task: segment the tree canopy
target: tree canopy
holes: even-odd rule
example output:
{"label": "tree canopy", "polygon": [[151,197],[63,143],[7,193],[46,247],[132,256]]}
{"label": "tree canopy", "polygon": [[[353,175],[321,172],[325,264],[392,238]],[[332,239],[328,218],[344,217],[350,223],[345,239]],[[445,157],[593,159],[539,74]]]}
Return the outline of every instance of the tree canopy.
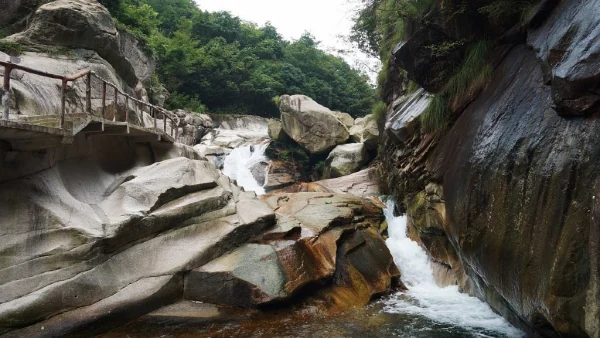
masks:
{"label": "tree canopy", "polygon": [[368,114],[377,101],[375,90],[369,85],[367,76],[352,68],[342,59],[326,53],[318,48],[320,43],[308,33],[293,42],[284,40],[275,28],[268,23],[261,27],[224,12],[209,12],[199,9],[192,0],[99,0],[109,9],[121,28],[129,31],[146,43],[148,50],[158,58],[157,83],[162,83],[172,95],[166,104],[172,108],[208,109],[218,113],[242,113],[266,116],[277,116],[278,110],[272,99],[284,94],[303,94],[309,96],[332,109],[347,112],[356,117]]}

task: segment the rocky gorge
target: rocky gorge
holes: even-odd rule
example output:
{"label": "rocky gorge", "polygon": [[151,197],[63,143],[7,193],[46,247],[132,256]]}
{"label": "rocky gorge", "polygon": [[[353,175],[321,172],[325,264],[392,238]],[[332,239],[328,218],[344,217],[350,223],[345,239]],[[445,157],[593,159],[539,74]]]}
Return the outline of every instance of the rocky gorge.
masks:
{"label": "rocky gorge", "polygon": [[[357,118],[328,108],[303,94],[277,96],[280,118],[172,110],[175,121],[157,119],[131,102],[103,96],[101,83],[91,83],[90,115],[143,127],[177,131],[172,141],[122,134],[78,131],[75,119],[68,121],[75,135],[61,144],[25,151],[0,127],[0,337],[10,337],[284,336],[545,337],[600,338],[600,229],[598,225],[596,116],[600,106],[600,2],[593,0],[535,1],[518,22],[489,19],[476,9],[494,1],[439,0],[405,40],[394,48],[383,90],[386,112]],[[9,1],[0,13],[0,27],[10,27],[11,34],[0,40],[21,45],[25,50],[18,56],[0,52],[0,59],[66,76],[88,68],[137,100],[163,106],[169,93],[152,83],[158,65],[137,38],[124,30],[97,0]],[[10,75],[9,120],[35,124],[61,108],[61,87],[56,81],[15,70]],[[425,117],[453,80],[450,70],[470,53],[467,44],[482,39],[493,40],[489,75],[467,84],[467,89],[448,100],[445,125],[435,130],[427,127]],[[72,82],[66,90],[67,115],[86,110],[84,82]]]}

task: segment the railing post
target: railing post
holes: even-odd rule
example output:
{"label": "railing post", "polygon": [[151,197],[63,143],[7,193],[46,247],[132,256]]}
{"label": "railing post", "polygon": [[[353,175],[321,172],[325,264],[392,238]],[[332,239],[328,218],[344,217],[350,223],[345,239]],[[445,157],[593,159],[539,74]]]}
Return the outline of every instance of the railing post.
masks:
{"label": "railing post", "polygon": [[170,133],[171,137],[173,137],[174,121],[172,118],[170,118],[171,122],[171,129]]}
{"label": "railing post", "polygon": [[154,123],[154,129],[157,129],[157,123],[156,112],[153,107],[150,107],[150,113],[153,117]]}
{"label": "railing post", "polygon": [[67,85],[68,83],[66,79],[62,79],[61,96],[61,110],[59,123],[59,127],[60,129],[64,129],[65,125],[65,121],[66,101],[66,95]]}
{"label": "railing post", "polygon": [[113,86],[114,90],[114,97],[115,111],[113,117],[113,122],[116,121],[116,117],[118,112],[118,91],[116,86]]}
{"label": "railing post", "polygon": [[163,123],[164,121],[163,129],[163,133],[166,134],[166,129],[167,117],[164,111],[162,112],[163,116]]}
{"label": "railing post", "polygon": [[102,106],[101,110],[102,116],[102,131],[104,131],[105,116],[106,104],[106,95],[107,85],[105,81],[102,81]]}
{"label": "railing post", "polygon": [[10,102],[10,75],[12,71],[12,67],[8,65],[5,68],[3,87],[4,92],[1,99],[2,100],[2,104],[4,108],[3,115],[3,119],[5,120],[9,120]]}
{"label": "railing post", "polygon": [[129,96],[125,94],[125,120],[127,127],[127,132],[129,135],[130,130],[129,129]]}
{"label": "railing post", "polygon": [[89,114],[91,114],[91,72],[88,72],[86,78],[86,112]]}

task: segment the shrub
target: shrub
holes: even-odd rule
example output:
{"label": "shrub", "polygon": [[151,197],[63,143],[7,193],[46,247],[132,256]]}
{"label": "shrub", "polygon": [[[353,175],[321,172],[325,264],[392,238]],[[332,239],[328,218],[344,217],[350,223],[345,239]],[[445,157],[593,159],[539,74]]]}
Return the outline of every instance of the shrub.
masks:
{"label": "shrub", "polygon": [[372,111],[372,114],[375,120],[378,121],[386,116],[387,106],[384,102],[378,102],[374,107]]}
{"label": "shrub", "polygon": [[197,95],[196,96],[192,96],[185,94],[174,92],[169,98],[169,100],[166,105],[170,109],[175,109],[182,108],[194,112],[203,113],[208,110],[206,106],[202,104]]}
{"label": "shrub", "polygon": [[280,104],[280,100],[281,100],[280,96],[274,96],[272,99],[273,104],[277,107],[279,108]]}
{"label": "shrub", "polygon": [[447,108],[449,102],[459,96],[463,95],[475,84],[483,84],[488,81],[492,74],[493,70],[488,60],[493,45],[489,40],[483,39],[472,44],[468,49],[465,59],[449,82],[444,92],[435,96],[430,104],[421,116],[421,120],[423,128],[426,132],[443,131],[448,127],[449,123],[448,119],[449,115]]}
{"label": "shrub", "polygon": [[10,55],[17,56],[23,53],[23,46],[18,43],[10,41],[2,40],[0,40],[0,51]]}

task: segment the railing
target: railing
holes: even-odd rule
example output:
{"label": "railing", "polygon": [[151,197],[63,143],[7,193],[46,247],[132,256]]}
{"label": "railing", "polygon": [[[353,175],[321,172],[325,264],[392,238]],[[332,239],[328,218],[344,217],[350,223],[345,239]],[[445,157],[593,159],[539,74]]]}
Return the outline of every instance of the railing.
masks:
{"label": "railing", "polygon": [[153,129],[159,130],[157,123],[158,113],[162,114],[163,120],[163,133],[167,134],[167,119],[171,121],[170,134],[174,139],[177,139],[179,121],[179,117],[163,108],[155,106],[146,102],[137,99],[125,93],[118,89],[117,85],[103,79],[90,70],[86,70],[70,76],[64,76],[48,73],[33,69],[9,62],[0,61],[0,65],[4,67],[4,74],[2,102],[4,108],[3,115],[4,120],[9,120],[10,102],[10,75],[13,70],[19,70],[44,77],[60,80],[62,81],[61,94],[61,108],[59,122],[59,129],[65,129],[66,95],[69,82],[73,82],[84,77],[86,78],[86,102],[85,113],[92,115],[91,98],[91,85],[92,77],[102,81],[102,105],[101,109],[102,123],[102,130],[104,130],[104,125],[106,118],[106,113],[107,87],[112,87],[114,91],[114,95],[113,99],[115,107],[114,115],[116,119],[118,108],[119,95],[125,97],[125,122],[127,122],[127,131],[129,134],[129,101],[133,101],[135,113],[138,114],[138,110],[143,113],[139,115],[143,122],[144,106],[147,110],[148,114],[152,117],[154,122]]}

